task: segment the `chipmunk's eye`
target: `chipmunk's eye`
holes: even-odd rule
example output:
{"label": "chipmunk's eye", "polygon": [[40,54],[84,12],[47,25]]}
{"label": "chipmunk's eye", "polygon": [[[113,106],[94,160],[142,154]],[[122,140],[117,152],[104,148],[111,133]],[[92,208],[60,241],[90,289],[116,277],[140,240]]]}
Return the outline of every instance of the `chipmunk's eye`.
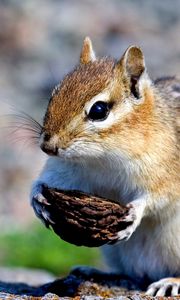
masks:
{"label": "chipmunk's eye", "polygon": [[97,102],[93,104],[89,112],[88,117],[91,120],[96,121],[100,121],[104,120],[108,116],[110,108],[108,103],[101,101],[97,101]]}

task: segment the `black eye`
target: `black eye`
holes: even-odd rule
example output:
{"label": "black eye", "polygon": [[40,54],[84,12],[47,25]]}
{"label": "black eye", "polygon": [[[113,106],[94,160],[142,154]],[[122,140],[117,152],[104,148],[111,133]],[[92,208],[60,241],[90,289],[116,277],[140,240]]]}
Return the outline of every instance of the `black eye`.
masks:
{"label": "black eye", "polygon": [[96,101],[98,102],[94,103],[89,112],[88,117],[90,119],[94,121],[100,121],[104,120],[108,116],[110,108],[108,103],[101,101]]}

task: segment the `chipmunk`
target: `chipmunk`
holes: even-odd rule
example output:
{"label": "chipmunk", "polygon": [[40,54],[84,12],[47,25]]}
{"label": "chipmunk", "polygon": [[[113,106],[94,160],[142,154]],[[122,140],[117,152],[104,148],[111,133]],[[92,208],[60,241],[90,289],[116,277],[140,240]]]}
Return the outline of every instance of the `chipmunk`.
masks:
{"label": "chipmunk", "polygon": [[174,78],[167,78],[158,80],[153,83],[147,73],[143,52],[139,47],[130,46],[119,60],[108,57],[96,58],[90,38],[85,38],[80,57],[80,63],[73,71],[66,75],[62,81],[54,90],[48,105],[39,139],[40,147],[49,157],[38,179],[34,182],[31,193],[31,203],[37,216],[46,223],[51,224],[51,217],[48,211],[48,201],[42,195],[42,184],[53,188],[78,190],[108,198],[131,207],[129,215],[126,217],[127,227],[118,233],[119,242],[114,245],[104,245],[102,249],[112,270],[130,277],[142,279],[146,277],[153,283],[147,288],[147,295],[163,296],[170,288],[172,297],[180,293],[180,197],[179,140],[179,97],[180,82]]}

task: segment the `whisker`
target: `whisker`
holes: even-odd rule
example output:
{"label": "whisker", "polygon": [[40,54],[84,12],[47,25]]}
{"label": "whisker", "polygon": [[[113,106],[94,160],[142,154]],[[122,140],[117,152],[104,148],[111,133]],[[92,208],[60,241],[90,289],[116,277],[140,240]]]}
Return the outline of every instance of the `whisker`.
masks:
{"label": "whisker", "polygon": [[13,120],[10,122],[18,122],[16,123],[22,122],[22,123],[30,125],[30,126],[38,129],[39,131],[42,130],[42,127],[40,123],[39,123],[33,118],[27,114],[23,113],[24,115],[17,114],[13,114],[5,115],[8,117]]}
{"label": "whisker", "polygon": [[35,129],[31,127],[26,124],[22,124],[12,123],[12,125],[6,126],[5,127],[5,128],[10,129],[14,128],[14,127],[18,130],[25,129],[23,130],[28,131],[36,133],[38,135],[40,135],[40,132]]}
{"label": "whisker", "polygon": [[30,127],[30,125],[24,124],[17,124],[16,126],[16,122],[13,126],[13,124],[5,127],[6,128],[12,130],[11,133],[15,133],[19,131],[19,132],[24,131],[28,133],[32,133],[33,134],[39,138],[40,136],[40,132],[35,129]]}
{"label": "whisker", "polygon": [[28,114],[24,112],[15,110],[15,113],[4,115],[3,116],[3,117],[7,118],[5,126],[1,126],[2,129],[7,129],[9,134],[8,135],[8,139],[9,139],[14,142],[20,142],[24,141],[29,143],[30,142],[34,145],[38,145],[39,140],[42,130],[42,125],[38,122],[32,117]]}
{"label": "whisker", "polygon": [[21,142],[21,143],[23,142],[28,144],[28,143],[34,146],[37,146],[38,144],[38,139],[37,139],[34,137],[27,138],[27,136],[13,136],[11,139],[11,141],[17,143]]}

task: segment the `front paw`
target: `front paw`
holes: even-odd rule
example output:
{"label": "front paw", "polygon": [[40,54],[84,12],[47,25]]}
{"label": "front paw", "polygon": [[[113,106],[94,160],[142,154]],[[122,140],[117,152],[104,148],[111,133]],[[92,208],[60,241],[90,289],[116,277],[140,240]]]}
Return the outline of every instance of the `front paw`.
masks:
{"label": "front paw", "polygon": [[180,295],[180,278],[164,278],[150,285],[147,290],[146,295],[151,296],[176,296]]}
{"label": "front paw", "polygon": [[127,241],[131,236],[136,229],[140,222],[141,218],[141,216],[138,216],[138,212],[136,208],[131,204],[129,205],[130,209],[128,215],[124,217],[123,222],[126,226],[127,225],[124,229],[118,232],[118,239],[119,241],[123,240]]}
{"label": "front paw", "polygon": [[32,197],[31,203],[35,213],[38,218],[44,223],[46,227],[48,227],[53,224],[54,224],[54,222],[51,217],[50,212],[49,214],[48,207],[52,204],[48,203],[47,199],[40,193],[38,193]]}

